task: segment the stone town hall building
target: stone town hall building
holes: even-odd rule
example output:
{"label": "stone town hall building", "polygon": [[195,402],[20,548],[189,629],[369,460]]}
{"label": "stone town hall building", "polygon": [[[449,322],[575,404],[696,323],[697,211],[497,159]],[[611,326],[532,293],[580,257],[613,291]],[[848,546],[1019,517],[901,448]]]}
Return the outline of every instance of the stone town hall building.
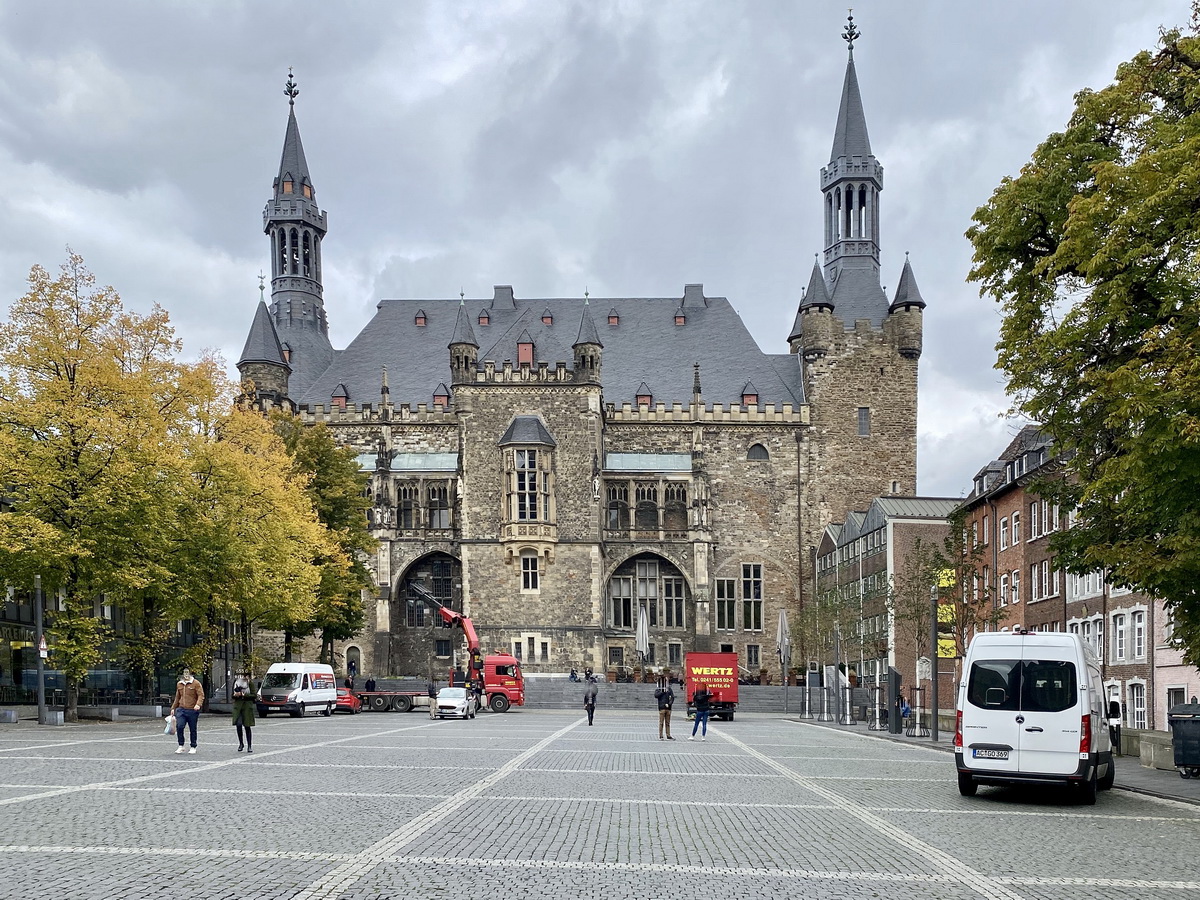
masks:
{"label": "stone town hall building", "polygon": [[829,161],[820,171],[824,259],[815,265],[784,347],[764,353],[726,298],[706,296],[701,284],[684,285],[681,295],[658,298],[524,298],[510,286],[497,286],[489,298],[382,299],[373,318],[344,350],[331,347],[322,287],[322,244],[327,228],[299,136],[293,88],[281,163],[263,218],[271,255],[271,304],[260,302],[238,368],[262,401],[292,408],[306,423],[326,422],[370,471],[376,583],[363,633],[337,648],[365,674],[420,674],[462,659],[458,633],[435,628],[431,613],[410,597],[412,579],[473,619],[486,652],[515,652],[529,673],[633,665],[639,611],[648,618],[649,665],[678,667],[689,649],[736,650],[745,669],[778,671],[776,636],[779,608],[795,616],[812,582],[812,553],[825,525],[881,496],[915,491],[917,384],[924,304],[907,260],[891,301],[880,282],[880,199],[884,170],[871,151],[853,59],[854,23],[844,34],[851,45]]}

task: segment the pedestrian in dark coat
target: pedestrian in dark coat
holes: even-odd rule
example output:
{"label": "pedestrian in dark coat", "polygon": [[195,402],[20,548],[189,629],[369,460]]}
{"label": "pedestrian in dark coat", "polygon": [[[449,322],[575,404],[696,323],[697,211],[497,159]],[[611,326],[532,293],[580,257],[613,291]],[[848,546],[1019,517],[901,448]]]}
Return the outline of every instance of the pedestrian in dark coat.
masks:
{"label": "pedestrian in dark coat", "polygon": [[233,686],[232,719],[238,738],[238,753],[244,749],[249,753],[253,753],[252,744],[252,733],[255,723],[255,704],[253,684],[250,680],[248,673],[238,673]]}
{"label": "pedestrian in dark coat", "polygon": [[596,704],[597,688],[595,683],[588,683],[584,693],[584,708],[587,714],[589,727],[593,724],[593,718]]}
{"label": "pedestrian in dark coat", "polygon": [[654,695],[658,703],[659,716],[658,733],[659,740],[675,740],[671,735],[671,711],[673,706],[674,694],[669,684],[660,684]]}

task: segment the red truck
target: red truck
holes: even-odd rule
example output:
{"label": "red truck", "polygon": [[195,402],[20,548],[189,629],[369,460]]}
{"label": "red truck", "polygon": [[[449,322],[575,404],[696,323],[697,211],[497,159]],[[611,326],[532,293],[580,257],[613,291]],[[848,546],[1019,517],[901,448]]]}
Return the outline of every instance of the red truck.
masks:
{"label": "red truck", "polygon": [[693,694],[702,683],[711,694],[710,715],[713,719],[733,720],[738,701],[738,657],[736,653],[707,652],[690,652],[685,655],[684,671],[688,718],[694,717]]}
{"label": "red truck", "polygon": [[469,656],[467,678],[480,680],[484,689],[481,703],[495,712],[505,712],[513,705],[524,706],[524,682],[519,659],[509,654],[482,655],[479,640],[470,618],[446,607],[427,589],[418,582],[410,581],[408,586],[440,615],[446,627],[459,627],[465,636]]}

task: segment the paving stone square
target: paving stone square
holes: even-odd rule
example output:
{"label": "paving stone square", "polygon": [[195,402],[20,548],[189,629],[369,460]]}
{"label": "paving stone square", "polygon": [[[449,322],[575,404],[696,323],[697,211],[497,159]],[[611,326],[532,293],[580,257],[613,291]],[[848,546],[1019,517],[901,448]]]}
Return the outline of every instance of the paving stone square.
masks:
{"label": "paving stone square", "polygon": [[748,714],[710,729],[708,741],[658,741],[653,714],[608,709],[592,728],[572,711],[515,710],[467,721],[432,721],[418,713],[264,720],[255,728],[254,755],[240,753],[224,716],[202,716],[198,754],[175,755],[175,743],[153,719],[49,728],[26,721],[0,729],[0,875],[4,900],[171,897],[359,900],[534,896],[545,900],[763,897],[1069,900],[1105,896],[1181,900],[1200,895],[1194,848],[1200,845],[1200,807],[1116,789],[1102,794],[1094,807],[1078,806],[1067,792],[981,788],[976,798],[960,797],[948,753],[779,716]]}

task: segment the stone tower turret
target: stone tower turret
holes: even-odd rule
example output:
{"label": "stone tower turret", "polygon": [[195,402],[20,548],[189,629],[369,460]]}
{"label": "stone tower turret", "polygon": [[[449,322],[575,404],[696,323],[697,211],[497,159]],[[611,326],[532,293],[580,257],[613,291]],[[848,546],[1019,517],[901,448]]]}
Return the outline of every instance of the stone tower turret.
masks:
{"label": "stone tower turret", "polygon": [[297,397],[328,367],[333,357],[323,299],[321,243],[327,231],[326,214],[319,208],[304,153],[294,109],[298,89],[290,74],[284,92],[289,98],[289,115],[279,170],[273,184],[272,196],[263,211],[264,233],[269,236],[271,247],[271,315],[292,367],[290,390]]}
{"label": "stone tower turret", "polygon": [[814,497],[816,524],[843,521],[850,511],[867,508],[872,499],[883,494],[911,494],[916,492],[917,361],[921,350],[921,311],[924,305],[907,264],[894,302],[889,304],[880,280],[882,166],[872,153],[853,55],[853,43],[861,36],[851,17],[842,36],[850,46],[830,161],[821,171],[825,247],[820,265],[815,265],[789,337],[789,350],[801,356],[806,394],[817,439],[809,440],[810,471],[819,477],[821,488]]}
{"label": "stone tower turret", "polygon": [[460,297],[460,304],[453,333],[449,345],[452,382],[455,385],[474,382],[479,347],[464,302]]}
{"label": "stone tower turret", "polygon": [[[283,406],[288,404],[289,377],[292,371],[278,336],[265,301],[260,298],[248,337],[237,365],[242,382],[253,384],[253,396],[256,402],[269,406]],[[264,287],[260,282],[260,294]]]}
{"label": "stone tower turret", "polygon": [[578,382],[600,384],[601,378],[603,345],[591,315],[587,295],[585,301],[577,337],[572,347],[574,354],[574,380]]}

